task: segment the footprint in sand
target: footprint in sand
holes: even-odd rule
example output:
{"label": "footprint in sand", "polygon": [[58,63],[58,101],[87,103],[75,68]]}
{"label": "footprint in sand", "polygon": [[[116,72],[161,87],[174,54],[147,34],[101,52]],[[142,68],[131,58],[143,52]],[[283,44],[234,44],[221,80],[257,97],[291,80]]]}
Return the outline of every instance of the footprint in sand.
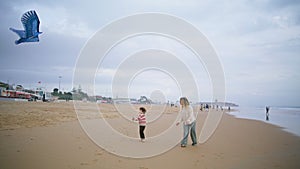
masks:
{"label": "footprint in sand", "polygon": [[81,162],[80,165],[90,165],[86,162]]}
{"label": "footprint in sand", "polygon": [[97,151],[96,150],[95,155],[101,156],[102,154],[102,153]]}
{"label": "footprint in sand", "polygon": [[146,167],[139,167],[139,169],[149,169]]}
{"label": "footprint in sand", "polygon": [[214,159],[220,159],[218,158],[224,159],[223,154],[225,153],[221,153],[219,154],[216,153],[213,155],[218,156]]}

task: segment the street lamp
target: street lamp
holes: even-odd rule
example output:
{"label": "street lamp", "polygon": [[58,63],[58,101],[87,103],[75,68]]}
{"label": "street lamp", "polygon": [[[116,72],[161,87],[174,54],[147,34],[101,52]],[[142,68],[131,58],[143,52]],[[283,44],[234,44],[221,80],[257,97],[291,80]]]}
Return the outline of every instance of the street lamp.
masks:
{"label": "street lamp", "polygon": [[57,77],[59,78],[59,92],[60,90],[60,85],[62,76]]}

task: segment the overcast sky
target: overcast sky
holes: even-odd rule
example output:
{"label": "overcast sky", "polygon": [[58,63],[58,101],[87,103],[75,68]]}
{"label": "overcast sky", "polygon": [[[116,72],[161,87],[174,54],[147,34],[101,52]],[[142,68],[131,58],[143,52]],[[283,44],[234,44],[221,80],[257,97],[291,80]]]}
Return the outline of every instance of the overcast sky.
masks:
{"label": "overcast sky", "polygon": [[[138,0],[118,1],[114,0],[108,1],[72,1],[68,0],[56,1],[17,0],[13,1],[0,1],[0,58],[0,81],[23,85],[27,88],[36,88],[39,80],[43,83],[39,84],[51,92],[57,86],[61,75],[61,90],[68,91],[72,89],[72,81],[74,66],[81,50],[90,37],[100,29],[114,20],[133,14],[147,12],[160,12],[177,16],[196,26],[209,40],[217,52],[224,69],[226,84],[226,100],[242,105],[257,106],[269,105],[274,106],[300,106],[300,76],[299,72],[300,58],[300,1],[277,0],[237,1],[208,1],[188,0],[184,1],[174,0],[142,1]],[[211,97],[211,88],[208,77],[203,67],[199,67],[188,58],[192,54],[174,41],[163,37],[145,36],[131,39],[121,44],[109,53],[103,62],[103,66],[95,77],[96,87],[95,92],[100,95],[111,95],[110,86],[113,75],[121,58],[135,51],[147,48],[162,48],[177,54],[183,62],[187,64],[195,74],[196,81],[200,91],[200,97],[202,101],[208,101]],[[180,97],[173,79],[161,72],[149,71],[137,76],[132,82],[130,88],[130,96],[136,97],[142,94],[151,95],[151,91],[156,89],[164,91],[167,98],[172,100]],[[23,13],[32,9],[36,10],[41,21],[40,30],[44,33],[40,35],[40,42],[15,45],[14,41],[18,39],[17,35],[10,31],[8,28],[23,29],[20,19]],[[157,83],[148,81],[150,79],[164,79]]]}

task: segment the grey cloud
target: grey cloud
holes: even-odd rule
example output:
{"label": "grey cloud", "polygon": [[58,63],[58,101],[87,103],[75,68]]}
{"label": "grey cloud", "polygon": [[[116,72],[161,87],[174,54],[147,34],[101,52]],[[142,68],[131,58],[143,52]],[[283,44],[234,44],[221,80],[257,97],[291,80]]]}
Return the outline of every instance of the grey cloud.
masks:
{"label": "grey cloud", "polygon": [[[298,56],[299,52],[300,34],[298,27],[300,23],[300,1],[283,1],[279,0],[261,1],[233,1],[229,3],[224,1],[195,1],[183,2],[164,1],[164,3],[145,2],[132,0],[128,1],[97,1],[85,3],[66,0],[60,1],[44,1],[24,0],[10,1],[6,0],[0,2],[0,9],[2,13],[0,17],[1,22],[0,29],[0,71],[0,81],[10,80],[19,83],[30,84],[40,80],[49,86],[57,88],[58,76],[62,75],[65,88],[69,88],[72,81],[72,71],[79,53],[91,33],[99,29],[112,21],[124,16],[141,12],[165,12],[185,19],[195,25],[214,42],[224,66],[225,73],[228,78],[228,97],[234,101],[247,103],[248,101],[254,104],[266,101],[276,103],[282,100],[287,104],[298,104],[300,99],[298,94],[299,78],[298,74],[300,61]],[[41,29],[44,33],[40,37],[40,43],[30,43],[17,46],[13,43],[18,37],[7,29],[10,27],[23,28],[19,18],[26,10],[38,7],[37,11],[41,20]],[[135,50],[147,47],[154,41],[142,41],[137,40],[137,44],[122,45],[117,51],[113,51],[104,62],[103,68],[117,68],[116,60],[124,58]],[[105,76],[99,76],[96,83],[102,87],[110,82],[111,77]],[[53,31],[57,22],[61,22],[65,19],[66,30],[58,26],[58,32]],[[200,71],[191,60],[184,58],[194,70]],[[265,91],[266,96],[260,96],[250,94],[259,91]],[[73,34],[77,31],[89,32],[80,37]],[[281,77],[273,78],[272,73],[278,73]],[[265,77],[269,77],[269,81],[260,81]],[[283,34],[276,33],[277,30],[283,30]],[[247,81],[247,76],[251,76],[251,81]],[[178,8],[182,2],[185,7]],[[281,76],[286,73],[292,76]],[[275,91],[281,91],[278,95]],[[73,31],[67,32],[68,28]],[[241,75],[236,72],[245,73]]]}

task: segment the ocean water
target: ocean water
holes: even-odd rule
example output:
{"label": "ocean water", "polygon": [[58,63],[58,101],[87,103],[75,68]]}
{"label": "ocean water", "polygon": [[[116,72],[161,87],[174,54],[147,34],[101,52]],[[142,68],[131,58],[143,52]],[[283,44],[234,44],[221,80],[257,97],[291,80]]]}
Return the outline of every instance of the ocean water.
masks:
{"label": "ocean water", "polygon": [[283,131],[284,130],[298,136],[300,136],[300,107],[294,107],[296,108],[288,107],[270,107],[269,114],[269,119],[267,122],[266,117],[266,113],[265,108],[254,108],[244,107],[240,107],[228,113],[229,114],[233,115],[238,118],[248,119],[252,119],[257,120],[283,127]]}

